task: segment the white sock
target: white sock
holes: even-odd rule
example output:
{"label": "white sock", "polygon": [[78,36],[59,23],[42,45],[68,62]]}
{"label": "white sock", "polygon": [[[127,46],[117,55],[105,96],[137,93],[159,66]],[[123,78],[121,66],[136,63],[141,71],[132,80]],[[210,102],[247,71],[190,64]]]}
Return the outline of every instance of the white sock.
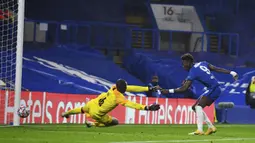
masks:
{"label": "white sock", "polygon": [[203,127],[204,117],[203,110],[201,106],[197,106],[195,107],[197,118],[197,127],[199,131],[203,132]]}
{"label": "white sock", "polygon": [[204,111],[203,110],[204,119],[206,123],[208,125],[208,129],[209,128],[213,127],[213,125]]}

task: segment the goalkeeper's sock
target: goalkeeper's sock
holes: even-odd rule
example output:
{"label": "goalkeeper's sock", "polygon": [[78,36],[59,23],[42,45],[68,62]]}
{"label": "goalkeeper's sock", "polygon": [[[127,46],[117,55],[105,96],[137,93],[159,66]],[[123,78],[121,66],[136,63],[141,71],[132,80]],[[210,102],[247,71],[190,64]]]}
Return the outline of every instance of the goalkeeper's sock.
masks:
{"label": "goalkeeper's sock", "polygon": [[204,132],[203,131],[203,125],[204,117],[203,110],[201,106],[197,106],[195,107],[197,118],[197,125],[198,131]]}
{"label": "goalkeeper's sock", "polygon": [[212,128],[213,126],[213,125],[204,111],[203,110],[204,119],[205,121],[208,126],[208,128]]}
{"label": "goalkeeper's sock", "polygon": [[68,115],[78,114],[83,113],[81,111],[81,107],[77,107],[79,108],[76,108],[69,110],[64,114]]}

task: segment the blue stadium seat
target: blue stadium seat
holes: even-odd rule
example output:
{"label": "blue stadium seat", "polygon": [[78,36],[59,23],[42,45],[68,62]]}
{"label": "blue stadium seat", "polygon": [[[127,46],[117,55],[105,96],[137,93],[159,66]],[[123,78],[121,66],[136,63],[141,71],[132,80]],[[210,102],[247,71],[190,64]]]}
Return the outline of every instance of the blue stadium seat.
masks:
{"label": "blue stadium seat", "polygon": [[73,50],[63,47],[52,47],[52,48],[41,50],[30,50],[25,52],[24,57],[24,62],[23,83],[23,87],[30,90],[37,91],[43,91],[63,93],[83,93],[92,94],[99,93],[107,89],[114,84],[117,79],[122,78],[128,81],[129,84],[145,85],[144,84],[129,74],[124,70],[120,68],[111,61],[96,51],[92,49],[85,50],[81,51],[77,51]]}

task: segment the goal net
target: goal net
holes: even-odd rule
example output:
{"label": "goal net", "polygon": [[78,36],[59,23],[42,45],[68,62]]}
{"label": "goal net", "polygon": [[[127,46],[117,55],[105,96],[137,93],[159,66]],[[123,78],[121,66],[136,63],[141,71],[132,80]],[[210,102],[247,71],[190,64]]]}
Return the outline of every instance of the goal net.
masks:
{"label": "goal net", "polygon": [[19,118],[16,113],[19,106],[21,89],[22,62],[23,42],[23,36],[24,14],[24,0],[0,0],[0,124],[4,124],[19,125]]}

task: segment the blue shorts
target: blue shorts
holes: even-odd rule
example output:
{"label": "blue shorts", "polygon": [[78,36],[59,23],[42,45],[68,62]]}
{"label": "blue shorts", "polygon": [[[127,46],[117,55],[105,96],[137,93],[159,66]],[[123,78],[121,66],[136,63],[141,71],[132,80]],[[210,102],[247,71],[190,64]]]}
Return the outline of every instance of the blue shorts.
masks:
{"label": "blue shorts", "polygon": [[202,97],[203,96],[207,96],[208,97],[213,101],[215,101],[220,95],[222,91],[220,87],[218,86],[210,89],[208,89],[200,96]]}

